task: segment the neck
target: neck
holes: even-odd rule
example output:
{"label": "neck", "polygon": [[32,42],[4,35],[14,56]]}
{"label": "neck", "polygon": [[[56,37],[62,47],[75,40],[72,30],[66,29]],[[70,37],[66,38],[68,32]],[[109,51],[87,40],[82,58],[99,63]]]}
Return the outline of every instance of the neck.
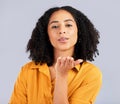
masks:
{"label": "neck", "polygon": [[66,56],[72,57],[73,55],[74,49],[69,49],[71,50],[61,50],[63,51],[59,50],[54,50],[54,58],[55,62],[53,63],[56,63],[57,58],[60,57],[68,57]]}

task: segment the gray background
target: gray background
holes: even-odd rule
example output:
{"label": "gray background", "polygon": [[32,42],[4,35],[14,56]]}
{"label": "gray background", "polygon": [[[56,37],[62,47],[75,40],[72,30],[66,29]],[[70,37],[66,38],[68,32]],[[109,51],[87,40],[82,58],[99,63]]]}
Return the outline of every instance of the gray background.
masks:
{"label": "gray background", "polygon": [[92,63],[96,64],[100,68],[103,74],[103,83],[102,88],[98,96],[95,104],[120,104],[120,75],[119,77],[120,69],[120,65],[119,61],[120,55],[119,56],[120,51],[119,47],[120,43],[120,11],[119,13],[120,5],[120,1],[118,0],[42,0],[44,1],[36,0],[0,0],[0,104],[7,104],[13,89],[14,83],[22,65],[29,61],[27,52],[25,54],[26,45],[33,29],[38,19],[44,12],[46,10],[51,7],[57,6],[68,5],[75,7],[80,10],[87,15],[94,24],[99,31],[101,36],[99,48],[100,52],[100,56],[96,58],[95,62]]}

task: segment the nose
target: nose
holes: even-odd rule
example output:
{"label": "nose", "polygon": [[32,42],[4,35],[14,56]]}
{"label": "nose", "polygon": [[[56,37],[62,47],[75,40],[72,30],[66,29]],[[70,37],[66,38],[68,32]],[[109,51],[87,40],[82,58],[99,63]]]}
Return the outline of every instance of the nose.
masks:
{"label": "nose", "polygon": [[65,34],[66,33],[65,28],[64,26],[61,26],[59,30],[59,34]]}
{"label": "nose", "polygon": [[61,31],[60,30],[59,34],[65,34],[67,32],[63,31],[64,32]]}

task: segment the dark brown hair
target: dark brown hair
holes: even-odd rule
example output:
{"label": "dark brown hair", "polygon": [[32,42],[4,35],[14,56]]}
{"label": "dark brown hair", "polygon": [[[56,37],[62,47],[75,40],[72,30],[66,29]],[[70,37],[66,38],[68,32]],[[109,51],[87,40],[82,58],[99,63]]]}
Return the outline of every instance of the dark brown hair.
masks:
{"label": "dark brown hair", "polygon": [[90,61],[94,61],[94,56],[99,55],[99,53],[97,47],[97,46],[99,42],[99,33],[89,19],[80,11],[70,6],[64,6],[60,7],[57,7],[51,8],[48,10],[41,16],[36,24],[35,28],[34,28],[30,39],[27,45],[27,51],[31,52],[30,53],[29,58],[31,58],[36,64],[41,63],[39,64],[47,63],[49,66],[53,64],[54,60],[54,56],[53,47],[50,42],[49,39],[47,31],[48,23],[51,16],[54,12],[62,9],[68,11],[72,15],[76,22],[78,30],[78,38],[77,43],[76,43],[73,57],[75,60],[78,59],[83,59],[84,61],[88,60]]}

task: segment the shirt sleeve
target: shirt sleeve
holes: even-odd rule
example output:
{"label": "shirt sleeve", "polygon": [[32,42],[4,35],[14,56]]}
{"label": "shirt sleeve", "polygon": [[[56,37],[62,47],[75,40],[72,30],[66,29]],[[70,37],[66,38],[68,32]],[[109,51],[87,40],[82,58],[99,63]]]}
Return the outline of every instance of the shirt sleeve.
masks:
{"label": "shirt sleeve", "polygon": [[27,99],[26,86],[26,70],[23,69],[25,68],[22,68],[19,74],[15,83],[13,91],[10,99],[9,104],[27,104]]}
{"label": "shirt sleeve", "polygon": [[94,102],[99,91],[101,87],[102,81],[102,75],[100,71],[99,70],[95,71],[97,70],[93,71],[90,71],[86,74],[82,84],[76,89],[72,95],[69,100],[70,104],[94,104]]}

